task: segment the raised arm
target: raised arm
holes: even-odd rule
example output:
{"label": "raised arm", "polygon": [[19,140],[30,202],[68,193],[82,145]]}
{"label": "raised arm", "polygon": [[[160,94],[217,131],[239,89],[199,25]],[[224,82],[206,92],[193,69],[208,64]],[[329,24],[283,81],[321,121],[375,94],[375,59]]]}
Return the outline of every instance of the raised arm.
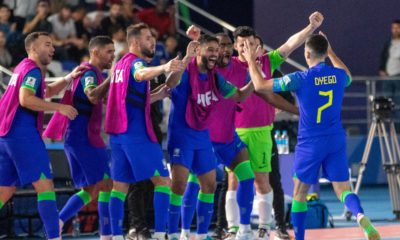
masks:
{"label": "raised arm", "polygon": [[[196,56],[198,50],[199,44],[200,43],[196,41],[192,41],[188,44],[185,57],[182,60],[183,65],[183,69],[181,71],[177,71],[170,74],[169,75],[166,80],[166,84],[169,88],[173,88],[177,86],[178,85],[183,73],[187,66],[193,58],[194,57]],[[178,58],[177,56],[176,60]]]}
{"label": "raised arm", "polygon": [[278,50],[280,54],[283,58],[287,58],[292,52],[303,44],[307,38],[309,36],[321,25],[324,19],[323,15],[319,12],[315,12],[310,15],[309,20],[309,24],[303,29],[299,32],[291,36]]}
{"label": "raised arm", "polygon": [[[328,47],[327,51],[328,57],[332,63],[334,67],[339,68],[345,70],[345,71],[349,77],[351,77],[351,73],[349,69],[348,68],[335,53],[332,48],[330,42],[329,44],[329,40],[328,43]],[[328,37],[321,31],[318,33],[323,36],[328,40]]]}
{"label": "raised arm", "polygon": [[151,80],[160,75],[164,73],[179,72],[184,70],[184,66],[183,62],[176,57],[165,64],[159,66],[151,67],[147,67],[139,69],[135,72],[135,80],[140,81]]}

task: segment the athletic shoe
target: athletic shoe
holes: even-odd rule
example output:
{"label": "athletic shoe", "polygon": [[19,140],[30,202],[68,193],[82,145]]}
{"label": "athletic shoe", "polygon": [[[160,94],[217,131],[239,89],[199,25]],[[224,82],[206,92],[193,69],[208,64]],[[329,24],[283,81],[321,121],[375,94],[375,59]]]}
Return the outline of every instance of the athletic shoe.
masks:
{"label": "athletic shoe", "polygon": [[254,240],[254,236],[252,230],[241,232],[240,229],[236,235],[236,238],[234,239],[239,240]]}
{"label": "athletic shoe", "polygon": [[275,240],[288,240],[293,239],[295,238],[291,238],[291,237],[284,226],[277,226],[275,230]]}
{"label": "athletic shoe", "polygon": [[374,227],[369,218],[362,214],[359,214],[359,216],[357,216],[357,221],[361,228],[363,228],[364,232],[365,235],[368,240],[380,240],[381,238],[379,233],[375,227]]}
{"label": "athletic shoe", "polygon": [[270,234],[268,229],[264,228],[259,228],[257,232],[257,238],[260,240],[269,240],[269,236]]}

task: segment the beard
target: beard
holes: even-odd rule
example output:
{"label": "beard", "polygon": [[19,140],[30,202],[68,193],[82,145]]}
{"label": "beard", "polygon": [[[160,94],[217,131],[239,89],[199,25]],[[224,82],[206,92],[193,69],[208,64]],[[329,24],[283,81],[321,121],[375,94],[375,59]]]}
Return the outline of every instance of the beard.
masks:
{"label": "beard", "polygon": [[142,55],[148,58],[153,58],[155,54],[155,51],[149,49],[143,48],[141,54],[142,52]]}
{"label": "beard", "polygon": [[211,70],[215,67],[216,61],[213,61],[214,66],[213,64],[213,66],[209,66],[210,64],[210,62],[208,58],[203,56],[202,55],[201,60],[202,64],[209,70]]}

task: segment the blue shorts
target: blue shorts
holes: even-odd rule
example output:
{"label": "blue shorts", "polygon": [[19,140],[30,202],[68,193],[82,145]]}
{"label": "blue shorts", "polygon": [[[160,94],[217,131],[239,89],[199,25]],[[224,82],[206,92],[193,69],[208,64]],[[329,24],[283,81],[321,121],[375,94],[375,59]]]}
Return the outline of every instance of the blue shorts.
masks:
{"label": "blue shorts", "polygon": [[52,179],[52,176],[49,157],[44,143],[38,134],[30,138],[0,138],[0,186],[20,186],[32,183],[38,181],[43,175],[48,179]]}
{"label": "blue shorts", "polygon": [[217,165],[217,160],[212,148],[212,147],[201,149],[184,149],[176,147],[172,147],[168,149],[170,157],[170,162],[173,166],[175,164],[182,165],[187,168],[191,172],[198,176],[206,173],[210,171],[215,169]]}
{"label": "blue shorts", "polygon": [[349,179],[348,164],[346,153],[346,135],[341,133],[339,134],[305,138],[298,141],[295,152],[294,171],[295,176],[301,181],[307,184],[313,184],[317,183],[319,176],[321,166],[322,168],[323,177],[324,177],[331,181],[339,182],[348,181]]}
{"label": "blue shorts", "polygon": [[64,148],[69,164],[72,177],[76,188],[80,188],[96,184],[105,178],[105,177],[110,175],[109,166],[110,161],[109,155],[106,150],[106,148],[97,148],[92,146],[88,143],[84,143],[77,141],[78,142],[65,143]]}
{"label": "blue shorts", "polygon": [[224,144],[225,143],[220,143],[212,142],[213,146],[218,162],[219,163],[223,164],[227,167],[231,167],[230,166],[240,152],[247,147],[240,139],[236,133],[235,131],[234,138],[231,142]]}
{"label": "blue shorts", "polygon": [[127,183],[133,183],[149,179],[155,176],[159,176],[168,177],[169,175],[166,163],[163,159],[163,154],[159,144],[148,141],[145,141],[141,143],[131,143],[127,144],[111,143],[112,154],[111,155],[111,178],[116,181]]}

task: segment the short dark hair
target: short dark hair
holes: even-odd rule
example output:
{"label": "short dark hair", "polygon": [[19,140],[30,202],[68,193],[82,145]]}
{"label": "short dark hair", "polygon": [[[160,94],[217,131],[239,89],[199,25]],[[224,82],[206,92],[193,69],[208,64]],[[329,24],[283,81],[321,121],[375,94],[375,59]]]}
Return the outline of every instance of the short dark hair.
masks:
{"label": "short dark hair", "polygon": [[202,34],[198,40],[198,41],[200,44],[201,45],[211,42],[214,42],[212,41],[219,43],[218,39],[215,37],[208,34]]}
{"label": "short dark hair", "polygon": [[327,53],[328,45],[329,45],[327,39],[323,36],[318,34],[314,34],[310,36],[309,36],[306,41],[305,43],[307,47],[311,49],[312,53],[317,57],[321,57]]}
{"label": "short dark hair", "polygon": [[143,23],[136,23],[138,24],[130,25],[127,29],[127,40],[128,42],[131,37],[136,37],[140,35],[141,34],[141,30],[146,29],[150,29],[150,28],[147,24]]}
{"label": "short dark hair", "polygon": [[49,36],[51,35],[47,32],[33,32],[29,34],[28,34],[24,41],[25,47],[25,49],[28,53],[28,51],[33,43],[34,42],[41,36]]}
{"label": "short dark hair", "polygon": [[238,37],[245,37],[256,36],[256,33],[254,29],[248,26],[240,26],[236,28],[236,29],[233,33],[234,40],[236,41]]}
{"label": "short dark hair", "polygon": [[400,24],[400,19],[394,19],[392,22],[392,24]]}
{"label": "short dark hair", "polygon": [[224,32],[218,32],[220,33],[216,33],[215,36],[216,37],[226,37],[230,38],[229,34]]}
{"label": "short dark hair", "polygon": [[89,50],[90,50],[96,47],[103,47],[109,44],[113,44],[113,43],[112,39],[108,36],[104,36],[100,35],[102,36],[97,36],[91,39],[88,46]]}
{"label": "short dark hair", "polygon": [[259,35],[255,35],[255,39],[258,39],[260,41],[260,45],[263,46],[264,44],[263,40],[262,39]]}
{"label": "short dark hair", "polygon": [[6,8],[10,11],[11,10],[9,6],[6,4],[0,4],[0,8]]}

